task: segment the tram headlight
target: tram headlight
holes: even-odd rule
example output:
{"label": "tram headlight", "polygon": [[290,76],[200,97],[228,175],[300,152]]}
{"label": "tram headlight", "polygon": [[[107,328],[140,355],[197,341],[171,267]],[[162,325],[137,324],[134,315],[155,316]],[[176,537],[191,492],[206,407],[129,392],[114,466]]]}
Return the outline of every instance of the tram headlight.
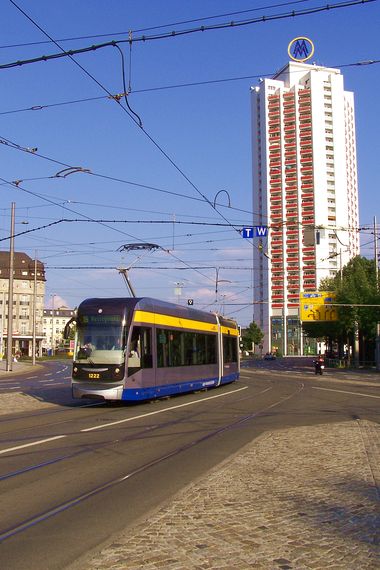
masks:
{"label": "tram headlight", "polygon": [[115,374],[119,374],[120,370],[119,368],[115,368]]}
{"label": "tram headlight", "polygon": [[78,371],[78,368],[76,367],[73,368],[73,372],[75,375]]}

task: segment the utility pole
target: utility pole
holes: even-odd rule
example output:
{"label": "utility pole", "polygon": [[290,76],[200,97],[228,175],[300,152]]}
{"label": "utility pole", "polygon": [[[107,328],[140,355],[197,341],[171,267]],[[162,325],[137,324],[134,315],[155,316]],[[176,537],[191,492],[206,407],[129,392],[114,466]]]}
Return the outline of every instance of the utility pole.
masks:
{"label": "utility pole", "polygon": [[[374,218],[374,247],[375,267],[376,289],[379,293],[379,282],[378,259],[377,235],[376,215]],[[377,321],[376,330],[376,341],[375,356],[376,370],[380,372],[380,323]]]}
{"label": "utility pole", "polygon": [[14,262],[14,239],[15,217],[15,204],[16,203],[12,202],[11,207],[11,217],[10,240],[9,270],[9,277],[8,300],[8,315],[7,338],[7,358],[6,371],[12,371],[12,367],[13,359],[12,355],[13,333],[13,284]]}
{"label": "utility pole", "polygon": [[56,355],[55,354],[55,344],[54,323],[54,319],[55,299],[56,294],[53,294],[52,297],[52,326],[51,345],[52,345],[51,352],[52,356]]}
{"label": "utility pole", "polygon": [[5,292],[3,292],[2,297],[3,297],[2,302],[1,308],[0,323],[0,362],[3,358],[3,339],[4,335],[3,333],[4,329],[5,309]]}
{"label": "utility pole", "polygon": [[32,364],[35,365],[36,363],[36,315],[37,293],[37,252],[35,252],[34,269],[34,280],[33,303],[32,326]]}

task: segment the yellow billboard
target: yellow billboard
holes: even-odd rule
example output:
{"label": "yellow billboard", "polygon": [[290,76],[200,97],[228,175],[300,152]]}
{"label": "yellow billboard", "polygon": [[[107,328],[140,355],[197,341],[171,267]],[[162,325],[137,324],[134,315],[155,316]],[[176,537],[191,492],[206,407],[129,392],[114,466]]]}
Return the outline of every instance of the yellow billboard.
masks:
{"label": "yellow billboard", "polygon": [[336,321],[338,320],[336,307],[334,305],[336,298],[335,292],[319,291],[321,292],[300,292],[300,320],[308,322],[327,321]]}

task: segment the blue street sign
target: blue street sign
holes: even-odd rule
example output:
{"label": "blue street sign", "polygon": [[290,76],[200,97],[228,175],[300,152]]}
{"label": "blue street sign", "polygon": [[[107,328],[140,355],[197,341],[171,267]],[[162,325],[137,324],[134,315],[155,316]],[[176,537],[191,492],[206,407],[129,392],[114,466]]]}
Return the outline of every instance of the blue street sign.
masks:
{"label": "blue street sign", "polygon": [[242,230],[242,237],[244,238],[263,237],[267,236],[268,228],[267,226],[254,226],[252,227],[243,227]]}

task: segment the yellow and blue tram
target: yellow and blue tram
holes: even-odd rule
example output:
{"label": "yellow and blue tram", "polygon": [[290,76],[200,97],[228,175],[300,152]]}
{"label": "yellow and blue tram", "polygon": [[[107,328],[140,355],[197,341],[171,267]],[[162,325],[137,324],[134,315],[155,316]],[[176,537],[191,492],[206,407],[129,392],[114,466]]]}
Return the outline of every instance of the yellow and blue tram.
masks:
{"label": "yellow and blue tram", "polygon": [[74,398],[91,397],[112,400],[138,401],[214,387],[235,381],[239,376],[239,336],[237,323],[222,316],[149,298],[94,298],[85,300],[79,305],[76,318],[76,336],[72,376],[72,393]]}

